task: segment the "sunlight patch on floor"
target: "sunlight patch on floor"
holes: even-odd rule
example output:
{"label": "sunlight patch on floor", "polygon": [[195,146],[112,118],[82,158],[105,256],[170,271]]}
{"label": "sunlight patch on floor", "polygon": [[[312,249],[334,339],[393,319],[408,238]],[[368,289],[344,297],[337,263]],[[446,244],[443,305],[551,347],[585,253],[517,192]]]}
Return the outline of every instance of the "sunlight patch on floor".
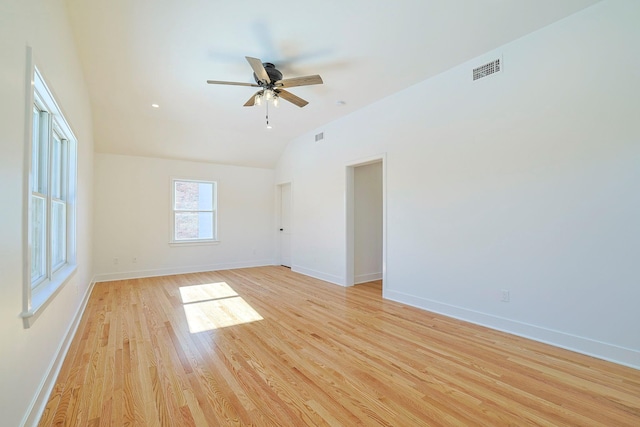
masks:
{"label": "sunlight patch on floor", "polygon": [[213,283],[179,287],[190,332],[195,333],[263,320],[259,313],[255,310],[225,282]]}

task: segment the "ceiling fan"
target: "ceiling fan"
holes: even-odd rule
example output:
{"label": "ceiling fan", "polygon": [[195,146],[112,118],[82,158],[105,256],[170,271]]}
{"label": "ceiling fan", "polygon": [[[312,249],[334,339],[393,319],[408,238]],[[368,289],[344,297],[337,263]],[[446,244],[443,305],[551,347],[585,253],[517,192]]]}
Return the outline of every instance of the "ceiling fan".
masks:
{"label": "ceiling fan", "polygon": [[292,87],[322,84],[324,80],[318,75],[314,75],[284,79],[281,72],[275,68],[274,64],[267,62],[263,63],[260,59],[251,57],[245,57],[254,71],[253,76],[257,83],[229,82],[225,81],[207,80],[207,83],[212,84],[232,85],[256,87],[260,88],[243,106],[249,106],[260,105],[263,99],[267,102],[271,100],[276,106],[279,98],[283,99],[290,102],[299,107],[304,107],[309,102],[301,98],[284,89]]}

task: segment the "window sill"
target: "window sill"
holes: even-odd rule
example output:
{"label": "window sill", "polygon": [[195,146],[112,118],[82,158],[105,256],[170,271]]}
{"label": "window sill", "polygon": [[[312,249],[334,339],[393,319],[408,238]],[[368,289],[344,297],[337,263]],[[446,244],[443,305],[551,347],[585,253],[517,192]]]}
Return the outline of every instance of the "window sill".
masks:
{"label": "window sill", "polygon": [[23,318],[24,328],[30,328],[39,316],[53,299],[53,298],[63,287],[75,273],[77,270],[77,264],[70,264],[60,269],[55,275],[54,279],[37,287],[35,291],[31,290],[31,295],[29,309],[21,313],[21,317]]}
{"label": "window sill", "polygon": [[200,240],[198,241],[170,241],[169,244],[170,247],[176,247],[197,246],[202,246],[217,245],[221,243],[221,241],[219,240]]}

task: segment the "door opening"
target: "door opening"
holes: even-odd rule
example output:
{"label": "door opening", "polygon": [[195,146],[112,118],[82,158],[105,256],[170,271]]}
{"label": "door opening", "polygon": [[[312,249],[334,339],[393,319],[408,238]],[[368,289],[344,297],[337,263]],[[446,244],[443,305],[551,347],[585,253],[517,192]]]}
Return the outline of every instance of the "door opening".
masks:
{"label": "door opening", "polygon": [[347,225],[346,229],[347,235],[346,286],[376,281],[382,281],[383,290],[386,270],[386,225],[384,161],[384,156],[352,164],[347,166]]}

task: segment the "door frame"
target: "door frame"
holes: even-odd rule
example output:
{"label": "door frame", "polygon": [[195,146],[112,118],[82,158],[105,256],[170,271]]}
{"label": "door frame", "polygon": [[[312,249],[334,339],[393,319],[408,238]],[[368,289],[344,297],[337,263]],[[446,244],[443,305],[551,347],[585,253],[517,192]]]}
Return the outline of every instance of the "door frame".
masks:
{"label": "door frame", "polygon": [[[276,183],[276,204],[277,214],[275,220],[275,227],[277,235],[276,244],[276,265],[282,265],[282,233],[278,230],[281,228],[282,218],[282,187],[289,184],[290,198],[289,226],[292,231],[293,229],[293,184],[290,180],[285,182]],[[293,270],[292,239],[291,237],[290,246],[290,266]],[[291,231],[290,236],[294,235]]]}
{"label": "door frame", "polygon": [[355,185],[354,176],[356,167],[363,166],[381,162],[382,174],[382,272],[383,294],[387,279],[387,198],[386,175],[386,153],[376,155],[352,161],[345,165],[345,223],[346,221],[345,234],[346,257],[345,264],[345,287],[353,286],[355,282],[355,205]]}

